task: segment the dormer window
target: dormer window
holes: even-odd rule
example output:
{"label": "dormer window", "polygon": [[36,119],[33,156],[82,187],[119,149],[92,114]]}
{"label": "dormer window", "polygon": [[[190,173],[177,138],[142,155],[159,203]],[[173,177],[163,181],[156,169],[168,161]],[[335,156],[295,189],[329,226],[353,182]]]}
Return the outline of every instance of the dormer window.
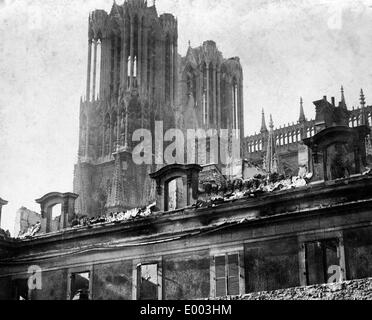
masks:
{"label": "dormer window", "polygon": [[196,164],[186,165],[178,164],[174,164],[165,167],[154,173],[150,174],[151,178],[156,180],[157,188],[157,193],[156,202],[158,210],[163,211],[170,211],[180,209],[195,204],[197,200],[198,195],[199,173],[202,169],[202,167]]}

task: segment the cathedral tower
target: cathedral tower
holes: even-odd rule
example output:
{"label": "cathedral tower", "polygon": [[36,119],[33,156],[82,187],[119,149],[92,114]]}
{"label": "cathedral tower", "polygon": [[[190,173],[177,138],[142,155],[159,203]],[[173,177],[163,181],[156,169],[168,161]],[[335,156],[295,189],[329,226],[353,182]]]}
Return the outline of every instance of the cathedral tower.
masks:
{"label": "cathedral tower", "polygon": [[[163,133],[172,128],[188,127],[187,119],[191,119],[192,128],[239,129],[243,138],[243,77],[239,58],[224,59],[218,50],[214,41],[207,41],[199,48],[189,50],[186,57],[182,58],[178,53],[178,21],[172,14],[167,13],[158,15],[155,5],[149,6],[145,0],[125,0],[122,5],[114,3],[109,13],[102,10],[96,10],[89,15],[88,26],[88,59],[86,93],[80,104],[80,125],[78,162],[75,167],[74,180],[74,192],[80,195],[76,202],[76,214],[94,216],[115,212],[146,205],[154,198],[154,186],[148,174],[160,168],[154,164],[138,165],[133,162],[132,155],[134,148],[139,142],[132,142],[133,133],[138,129],[148,129],[155,138],[155,121],[163,121]],[[153,140],[153,151],[156,144]],[[183,125],[179,125],[180,117]]]}

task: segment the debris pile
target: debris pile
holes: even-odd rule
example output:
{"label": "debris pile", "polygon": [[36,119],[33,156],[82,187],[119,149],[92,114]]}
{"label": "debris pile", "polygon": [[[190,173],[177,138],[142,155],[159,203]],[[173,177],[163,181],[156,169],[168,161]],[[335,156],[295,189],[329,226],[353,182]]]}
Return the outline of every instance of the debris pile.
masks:
{"label": "debris pile", "polygon": [[42,223],[38,222],[36,224],[31,226],[27,229],[25,233],[20,234],[18,237],[20,239],[25,239],[34,237],[41,229],[41,224]]}
{"label": "debris pile", "polygon": [[119,223],[124,221],[128,221],[142,218],[147,217],[155,210],[156,203],[152,203],[152,204],[146,207],[141,208],[137,208],[131,209],[125,212],[119,212],[104,216],[95,217],[91,218],[84,216],[77,218],[71,223],[73,228],[85,226],[90,226],[99,224],[114,223]]}
{"label": "debris pile", "polygon": [[289,190],[306,186],[314,175],[311,173],[307,173],[300,176],[295,176],[290,178],[286,178],[282,175],[275,173],[273,173],[266,176],[260,174],[251,179],[245,180],[238,179],[233,181],[228,181],[224,184],[218,185],[207,183],[203,185],[204,190],[200,193],[204,195],[204,199],[198,201],[196,205],[197,207],[214,206],[224,202],[249,197],[256,197],[262,194],[283,190]]}
{"label": "debris pile", "polygon": [[[132,209],[125,212],[120,212],[112,214],[106,216],[102,216],[90,218],[86,216],[77,217],[72,221],[71,228],[88,227],[93,225],[113,223],[119,223],[124,221],[128,221],[141,218],[148,217],[155,209],[156,203],[152,203],[152,204],[146,207]],[[18,236],[20,240],[31,238],[38,234],[41,230],[41,223],[37,222],[36,224],[28,228],[26,232]]]}
{"label": "debris pile", "polygon": [[305,287],[300,287],[263,292],[257,292],[248,294],[241,296],[222,297],[220,300],[372,300],[372,278],[367,279],[355,280],[329,284],[316,285]]}
{"label": "debris pile", "polygon": [[11,236],[9,230],[6,231],[0,228],[0,239],[3,238],[1,239],[6,239],[11,238]]}

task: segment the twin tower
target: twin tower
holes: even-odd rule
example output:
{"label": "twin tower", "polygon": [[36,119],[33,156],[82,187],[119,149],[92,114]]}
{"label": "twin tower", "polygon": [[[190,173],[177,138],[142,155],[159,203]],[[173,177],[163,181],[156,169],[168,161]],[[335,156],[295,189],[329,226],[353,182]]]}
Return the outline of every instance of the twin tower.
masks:
{"label": "twin tower", "polygon": [[127,0],[121,5],[114,3],[110,13],[98,9],[89,15],[87,83],[85,98],[81,99],[80,114],[79,159],[75,167],[74,180],[74,190],[79,196],[76,210],[78,214],[93,216],[115,212],[147,204],[155,198],[153,185],[148,174],[160,168],[155,165],[137,165],[133,163],[131,153],[133,149],[132,135],[135,130],[142,128],[154,133],[156,121],[163,121],[163,132],[174,127],[183,131],[189,129],[240,129],[240,138],[243,139],[243,74],[239,58],[224,59],[214,41],[205,41],[201,47],[193,48],[189,45],[185,58],[178,55],[178,21],[172,14],[158,15],[155,5],[149,6],[145,0]]}

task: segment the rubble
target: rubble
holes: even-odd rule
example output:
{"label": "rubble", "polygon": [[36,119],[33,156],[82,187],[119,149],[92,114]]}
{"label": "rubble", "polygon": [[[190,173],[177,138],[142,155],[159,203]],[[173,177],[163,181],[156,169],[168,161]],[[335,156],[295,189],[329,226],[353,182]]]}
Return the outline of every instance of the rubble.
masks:
{"label": "rubble", "polygon": [[1,239],[6,239],[11,238],[11,234],[10,234],[9,230],[6,230],[6,231],[0,228],[0,239],[3,238]]}
{"label": "rubble", "polygon": [[25,239],[33,237],[41,230],[41,224],[42,223],[38,222],[34,225],[29,227],[26,231],[26,232],[19,235],[19,239]]}
{"label": "rubble", "polygon": [[248,294],[241,296],[232,296],[219,298],[218,300],[372,300],[372,278],[366,279],[345,281],[339,283],[323,284],[304,287],[299,287],[263,292],[257,292]]}
{"label": "rubble", "polygon": [[85,216],[77,218],[73,223],[71,227],[75,227],[90,226],[100,224],[115,223],[119,223],[125,221],[147,217],[154,211],[156,204],[157,203],[153,203],[148,206],[143,208],[137,208],[131,209],[125,212],[119,212],[104,216],[89,218]]}
{"label": "rubble", "polygon": [[213,206],[226,202],[248,197],[253,198],[257,197],[262,194],[274,192],[276,191],[287,190],[304,187],[308,184],[313,176],[313,173],[306,173],[301,176],[295,176],[291,178],[286,178],[283,176],[275,173],[264,176],[260,174],[251,179],[243,180],[239,179],[232,181],[227,181],[226,183],[216,187],[209,184],[204,184],[204,190],[200,193],[204,194],[204,200],[199,200],[195,207],[199,208]]}
{"label": "rubble", "polygon": [[[129,210],[125,212],[120,212],[116,213],[106,216],[102,216],[90,218],[86,216],[76,217],[71,226],[73,228],[85,227],[89,227],[100,224],[117,223],[147,217],[153,212],[156,205],[156,203],[152,203],[152,204],[146,207],[142,208],[136,208]],[[41,227],[41,223],[37,222],[36,224],[28,228],[26,232],[18,236],[18,239],[22,239],[20,240],[31,238],[39,234]]]}

